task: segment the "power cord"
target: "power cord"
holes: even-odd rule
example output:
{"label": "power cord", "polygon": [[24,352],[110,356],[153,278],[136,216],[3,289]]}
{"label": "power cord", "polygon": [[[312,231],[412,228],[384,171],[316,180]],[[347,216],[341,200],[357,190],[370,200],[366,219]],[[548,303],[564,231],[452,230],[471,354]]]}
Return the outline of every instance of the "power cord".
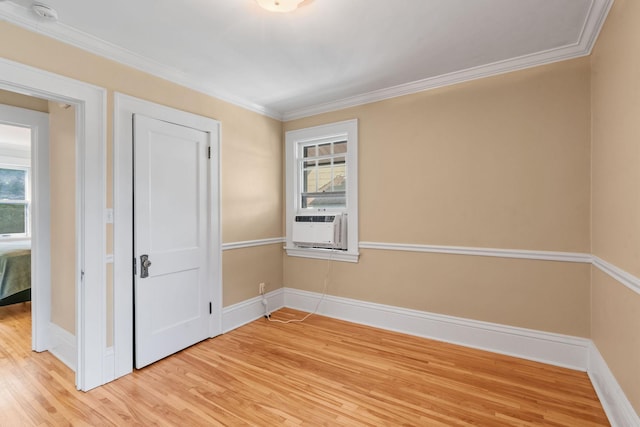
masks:
{"label": "power cord", "polygon": [[306,314],[302,319],[290,319],[285,321],[277,319],[272,319],[270,314],[267,309],[266,301],[267,300],[263,299],[263,304],[265,307],[265,316],[269,322],[281,323],[282,324],[297,323],[301,323],[311,316],[318,313],[317,312],[321,303],[324,299],[327,293],[330,280],[332,272],[332,259],[336,249],[331,249],[330,255],[327,259],[327,269],[325,274],[322,294],[320,298],[316,304],[314,311]]}

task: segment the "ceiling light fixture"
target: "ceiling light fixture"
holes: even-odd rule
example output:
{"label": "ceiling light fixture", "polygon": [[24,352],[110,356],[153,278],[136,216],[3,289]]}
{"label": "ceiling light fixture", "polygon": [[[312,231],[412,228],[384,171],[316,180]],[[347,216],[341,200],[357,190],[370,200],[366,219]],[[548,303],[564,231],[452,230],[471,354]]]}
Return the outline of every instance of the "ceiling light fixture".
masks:
{"label": "ceiling light fixture", "polygon": [[256,0],[259,5],[264,9],[273,12],[280,12],[282,13],[294,11],[303,0]]}

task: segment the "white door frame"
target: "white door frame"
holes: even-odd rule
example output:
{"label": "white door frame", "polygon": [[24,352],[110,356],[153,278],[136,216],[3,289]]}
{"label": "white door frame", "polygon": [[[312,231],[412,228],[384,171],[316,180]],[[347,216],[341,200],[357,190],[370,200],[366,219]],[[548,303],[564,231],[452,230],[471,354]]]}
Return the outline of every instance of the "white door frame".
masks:
{"label": "white door frame", "polygon": [[221,261],[220,179],[220,122],[213,119],[178,110],[115,92],[114,97],[114,301],[114,334],[113,351],[115,362],[114,371],[116,379],[133,371],[133,196],[133,133],[132,118],[134,113],[207,132],[211,149],[211,159],[209,163],[209,198],[210,202],[209,229],[210,266],[213,273],[211,295],[213,312],[209,326],[209,336],[213,337],[222,333],[222,284]]}
{"label": "white door frame", "polygon": [[51,344],[49,329],[51,310],[50,244],[50,208],[49,163],[49,122],[47,113],[4,105],[0,105],[0,123],[2,123],[31,128],[30,170],[31,178],[31,207],[30,211],[31,229],[31,260],[32,330],[32,349],[39,352],[48,350]]}
{"label": "white door frame", "polygon": [[0,88],[19,93],[74,105],[76,109],[76,288],[76,344],[77,348],[76,387],[81,390],[89,390],[106,382],[104,360],[106,356],[106,277],[105,273],[106,245],[106,234],[104,216],[106,202],[106,90],[102,88],[8,60],[0,57]]}

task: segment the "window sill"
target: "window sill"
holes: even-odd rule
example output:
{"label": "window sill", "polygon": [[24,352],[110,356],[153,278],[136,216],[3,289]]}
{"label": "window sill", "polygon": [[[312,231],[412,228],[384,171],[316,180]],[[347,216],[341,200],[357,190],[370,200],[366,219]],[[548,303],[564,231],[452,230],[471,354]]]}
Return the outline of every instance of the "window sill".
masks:
{"label": "window sill", "polygon": [[0,241],[5,242],[17,242],[30,241],[32,237],[21,235],[22,236],[4,235],[0,235]]}
{"label": "window sill", "polygon": [[324,249],[307,248],[289,247],[285,247],[288,256],[308,258],[341,261],[345,262],[358,263],[359,257],[359,253],[350,253],[339,251],[332,251]]}

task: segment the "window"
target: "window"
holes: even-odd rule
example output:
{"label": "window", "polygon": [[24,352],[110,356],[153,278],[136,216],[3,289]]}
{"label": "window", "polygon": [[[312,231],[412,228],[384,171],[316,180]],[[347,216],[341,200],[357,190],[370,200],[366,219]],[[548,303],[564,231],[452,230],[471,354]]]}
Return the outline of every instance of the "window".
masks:
{"label": "window", "polygon": [[[329,258],[338,260],[358,262],[358,206],[357,183],[357,119],[343,122],[286,132],[286,158],[287,210],[286,214],[287,234],[287,255],[317,258]],[[295,216],[340,214],[343,222],[346,222],[346,249],[335,251],[318,247],[301,247],[293,242],[292,235]]]}
{"label": "window", "polygon": [[319,144],[315,143],[300,145],[301,153],[298,162],[298,168],[302,176],[302,187],[300,205],[303,209],[346,209],[346,176],[347,168],[346,164],[347,144],[346,140]]}
{"label": "window", "polygon": [[0,237],[4,238],[13,237],[29,237],[29,195],[28,168],[24,168],[11,166],[0,166]]}

